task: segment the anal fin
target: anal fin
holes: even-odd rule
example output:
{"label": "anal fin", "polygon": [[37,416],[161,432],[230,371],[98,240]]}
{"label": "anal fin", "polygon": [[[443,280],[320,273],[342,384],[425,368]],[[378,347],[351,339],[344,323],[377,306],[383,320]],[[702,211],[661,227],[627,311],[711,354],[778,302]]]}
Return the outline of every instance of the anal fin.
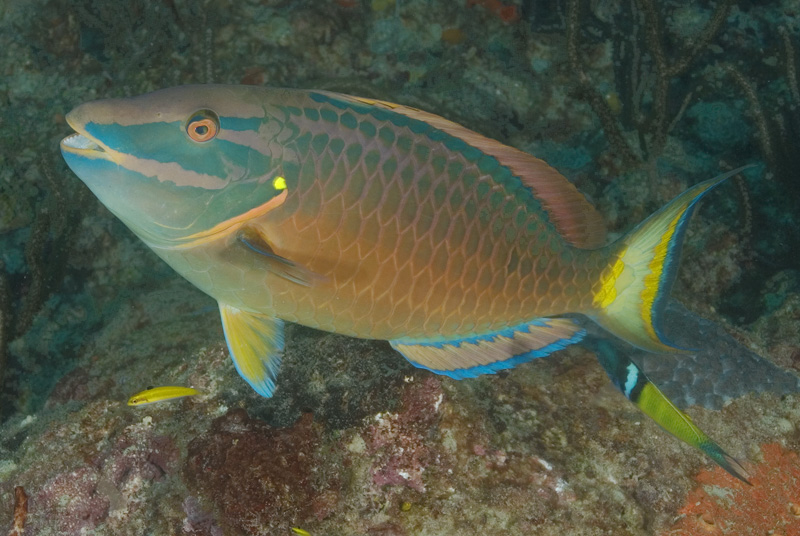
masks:
{"label": "anal fin", "polygon": [[456,379],[470,378],[511,368],[539,357],[543,357],[581,340],[585,333],[583,329],[567,318],[540,318],[528,323],[494,332],[457,339],[440,341],[399,339],[391,341],[392,346],[414,365]]}
{"label": "anal fin", "polygon": [[237,371],[259,394],[265,397],[271,397],[275,388],[275,380],[280,369],[281,357],[284,346],[283,321],[273,317],[248,312],[220,303],[220,310],[225,337],[233,361]]}

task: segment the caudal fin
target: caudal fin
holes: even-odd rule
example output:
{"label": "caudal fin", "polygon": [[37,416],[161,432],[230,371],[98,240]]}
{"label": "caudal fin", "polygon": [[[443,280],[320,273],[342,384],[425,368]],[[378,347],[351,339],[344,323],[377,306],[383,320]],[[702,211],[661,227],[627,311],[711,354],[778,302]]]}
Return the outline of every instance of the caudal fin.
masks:
{"label": "caudal fin", "polygon": [[744,166],[693,186],[652,215],[635,229],[611,247],[614,252],[610,262],[595,286],[593,304],[596,309],[591,316],[600,325],[617,336],[642,349],[657,352],[679,352],[683,350],[670,344],[659,330],[661,312],[675,276],[685,229],[698,200],[716,186],[728,178],[742,171]]}
{"label": "caudal fin", "polygon": [[737,478],[749,484],[747,471],[740,461],[726,453],[716,442],[711,439],[694,423],[690,417],[675,406],[649,379],[641,368],[626,356],[616,351],[605,340],[591,340],[587,343],[594,349],[600,362],[612,381],[626,397],[664,429],[678,438],[703,452],[724,469]]}

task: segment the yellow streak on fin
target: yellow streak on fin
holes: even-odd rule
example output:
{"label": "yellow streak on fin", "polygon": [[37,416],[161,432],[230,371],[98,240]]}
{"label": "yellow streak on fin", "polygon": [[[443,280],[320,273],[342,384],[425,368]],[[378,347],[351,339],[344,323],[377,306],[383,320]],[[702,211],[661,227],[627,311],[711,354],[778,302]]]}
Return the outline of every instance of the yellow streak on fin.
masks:
{"label": "yellow streak on fin", "polygon": [[133,395],[129,399],[127,403],[130,406],[137,406],[190,396],[198,395],[201,392],[191,387],[173,386],[163,386],[146,390]]}
{"label": "yellow streak on fin", "polygon": [[727,178],[740,172],[742,167],[691,187],[651,216],[618,242],[606,248],[611,254],[607,266],[593,286],[593,304],[595,311],[589,315],[604,328],[633,345],[648,351],[668,353],[682,352],[687,350],[674,347],[664,339],[659,329],[659,317],[664,299],[668,294],[676,273],[684,230],[699,199]]}
{"label": "yellow streak on fin", "polygon": [[653,324],[653,307],[661,285],[661,279],[665,268],[665,264],[669,251],[669,247],[679,223],[683,216],[683,212],[681,212],[670,222],[666,231],[662,236],[658,244],[653,250],[654,254],[652,259],[648,267],[650,271],[644,278],[644,289],[641,294],[642,302],[642,318],[646,329],[648,333],[653,340],[660,340],[660,338],[656,333]]}
{"label": "yellow streak on fin", "polygon": [[238,372],[261,396],[271,397],[275,387],[275,380],[279,370],[284,343],[283,330],[283,321],[269,316],[248,312],[225,304],[219,303],[224,333],[233,362]]}
{"label": "yellow streak on fin", "polygon": [[688,415],[676,407],[649,379],[634,402],[642,411],[668,432],[689,445],[702,451],[730,474],[748,484],[749,474],[743,466],[741,461],[729,455],[714,441],[705,434],[692,420]]}
{"label": "yellow streak on fin", "polygon": [[709,440],[705,433],[696,426],[688,415],[679,409],[652,383],[648,382],[642,389],[638,401],[635,402],[637,406],[663,428],[690,445],[699,448],[701,444]]}
{"label": "yellow streak on fin", "polygon": [[612,347],[606,340],[590,340],[589,343],[594,349],[600,363],[619,390],[646,415],[652,419],[665,430],[679,439],[703,452],[724,469],[737,478],[747,483],[748,475],[741,462],[729,455],[715,442],[708,437],[692,420],[687,414],[682,411],[662,392],[649,379],[642,369],[627,356]]}
{"label": "yellow streak on fin", "polygon": [[612,303],[617,297],[617,281],[625,268],[625,264],[622,259],[625,255],[625,248],[618,255],[615,262],[605,269],[601,277],[600,288],[596,293],[594,297],[594,306],[600,309],[604,309]]}

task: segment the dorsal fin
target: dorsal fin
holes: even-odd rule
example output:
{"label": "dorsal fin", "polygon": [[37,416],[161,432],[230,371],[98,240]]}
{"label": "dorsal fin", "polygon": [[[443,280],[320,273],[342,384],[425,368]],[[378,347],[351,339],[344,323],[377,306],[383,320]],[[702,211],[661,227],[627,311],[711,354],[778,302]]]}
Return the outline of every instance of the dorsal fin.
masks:
{"label": "dorsal fin", "polygon": [[561,174],[542,160],[517,149],[481,135],[462,126],[434,114],[410,107],[383,101],[337,94],[336,97],[385,109],[426,123],[496,158],[500,164],[510,169],[535,195],[547,212],[550,219],[564,239],[576,247],[592,248],[601,247],[605,243],[606,231],[603,219],[597,211],[575,187]]}

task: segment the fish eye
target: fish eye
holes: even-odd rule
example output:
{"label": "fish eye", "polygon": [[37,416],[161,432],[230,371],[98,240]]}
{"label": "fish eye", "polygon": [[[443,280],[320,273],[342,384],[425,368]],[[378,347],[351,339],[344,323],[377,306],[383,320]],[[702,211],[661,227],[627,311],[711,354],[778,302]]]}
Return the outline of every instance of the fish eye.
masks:
{"label": "fish eye", "polygon": [[206,142],[216,137],[220,129],[218,115],[210,110],[201,110],[194,113],[187,122],[186,127],[187,134],[193,141],[200,142]]}

